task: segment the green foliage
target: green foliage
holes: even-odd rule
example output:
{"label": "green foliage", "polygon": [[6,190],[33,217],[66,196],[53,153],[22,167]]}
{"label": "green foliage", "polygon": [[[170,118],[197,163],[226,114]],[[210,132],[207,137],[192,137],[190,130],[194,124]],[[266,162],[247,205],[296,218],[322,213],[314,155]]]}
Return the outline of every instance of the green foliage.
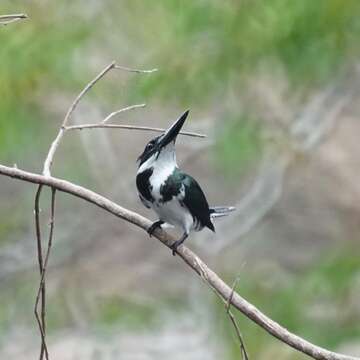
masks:
{"label": "green foliage", "polygon": [[11,280],[11,286],[5,286],[9,284],[4,281],[2,284],[2,288],[0,300],[0,346],[3,339],[5,339],[14,324],[22,326],[26,323],[34,323],[33,312],[34,296],[35,290],[32,286],[32,283],[29,278],[27,277],[20,280],[13,278]]}
{"label": "green foliage", "polygon": [[[340,71],[341,65],[349,62],[358,55],[360,28],[358,20],[360,13],[360,3],[356,0],[317,0],[289,1],[285,0],[203,1],[161,0],[154,3],[136,0],[129,2],[109,2],[102,16],[92,20],[97,32],[91,32],[72,2],[54,5],[34,3],[23,9],[31,14],[31,20],[1,30],[0,105],[0,152],[6,157],[5,151],[12,153],[19,149],[25,149],[40,141],[29,143],[29,139],[37,139],[42,132],[42,120],[46,119],[45,108],[38,105],[50,88],[71,87],[80,80],[72,68],[74,51],[85,45],[91,33],[94,46],[100,47],[110,37],[111,56],[126,64],[135,64],[140,67],[158,66],[159,72],[150,76],[132,76],[124,96],[131,101],[143,101],[152,97],[168,101],[175,101],[182,106],[198,107],[201,102],[206,103],[216,98],[225,98],[229,90],[240,89],[243,79],[248,77],[260,67],[272,71],[273,62],[280,64],[296,88],[302,89],[329,81]],[[107,97],[115,95],[118,102],[120,88],[116,83],[116,92],[107,93]],[[3,8],[11,8],[14,2],[4,1]],[[121,21],[115,20],[115,14],[121,14]],[[130,43],[130,50],[123,44]]]}
{"label": "green foliage", "polygon": [[246,170],[251,163],[258,157],[261,149],[261,141],[259,135],[259,128],[258,121],[249,117],[230,117],[225,123],[223,130],[217,138],[217,142],[214,153],[215,160],[218,165],[220,170],[230,175],[233,174],[240,174]]}
{"label": "green foliage", "polygon": [[6,208],[4,209],[0,208],[0,247],[5,244],[6,244],[23,230],[22,226],[18,224],[23,224],[24,220],[23,215],[19,209],[10,209]]}
{"label": "green foliage", "polygon": [[156,313],[156,309],[148,304],[137,304],[133,302],[126,300],[121,299],[117,297],[106,298],[100,305],[97,323],[102,324],[108,326],[112,326],[117,325],[126,326],[126,328],[137,328],[142,327],[154,321],[154,316]]}
{"label": "green foliage", "polygon": [[164,310],[173,312],[176,311],[186,311],[183,301],[172,297],[159,299],[156,303],[152,302],[143,303],[135,302],[119,296],[104,297],[99,303],[95,317],[97,326],[114,327],[122,327],[135,330],[151,326],[153,328],[158,325]]}
{"label": "green foliage", "polygon": [[141,1],[133,1],[129,7],[129,15],[142,20],[138,29],[131,29],[132,37],[136,36],[142,43],[144,49],[152,49],[145,62],[160,66],[161,71],[156,76],[142,77],[140,86],[135,85],[134,92],[142,91],[146,97],[157,96],[189,104],[193,101],[197,103],[217,94],[223,94],[226,89],[241,82],[242,78],[250,74],[260,66],[270,70],[274,60],[283,67],[294,86],[302,88],[310,86],[316,86],[333,78],[340,69],[340,65],[349,62],[355,54],[359,54],[359,42],[360,28],[358,19],[360,15],[360,3],[356,0],[319,0],[287,1],[289,0],[203,1],[164,0],[153,3],[145,3]]}
{"label": "green foliage", "polygon": [[[272,73],[274,65],[283,71],[293,88],[294,92],[306,94],[309,89],[325,85],[336,78],[346,66],[358,58],[360,47],[360,21],[360,2],[356,0],[317,0],[290,1],[286,0],[247,0],[243,1],[221,0],[204,1],[164,0],[146,3],[136,0],[124,6],[118,5],[130,19],[142,19],[135,28],[130,22],[115,24],[115,31],[125,32],[125,36],[137,42],[143,50],[141,57],[137,54],[133,61],[142,62],[147,66],[156,66],[160,68],[159,72],[150,76],[132,78],[127,94],[132,101],[145,101],[152,97],[159,101],[174,102],[182,107],[219,106],[235,113],[238,118],[243,117],[235,104],[228,105],[227,98],[236,94],[241,97],[242,88],[255,72],[260,70],[265,73]],[[234,134],[228,130],[229,139],[223,136],[217,149],[222,155],[216,157],[228,165],[233,165],[236,157],[241,162],[248,162],[247,155],[251,158],[258,144],[255,136],[248,136],[240,130]],[[245,105],[244,113],[253,113],[252,105]],[[237,149],[235,141],[240,141]],[[251,137],[256,143],[251,144]]]}

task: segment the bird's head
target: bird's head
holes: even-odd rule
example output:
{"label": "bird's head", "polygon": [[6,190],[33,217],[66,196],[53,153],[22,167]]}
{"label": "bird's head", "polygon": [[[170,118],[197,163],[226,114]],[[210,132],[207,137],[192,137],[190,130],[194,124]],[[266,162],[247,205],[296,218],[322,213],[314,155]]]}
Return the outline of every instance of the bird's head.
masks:
{"label": "bird's head", "polygon": [[154,138],[147,143],[144,150],[137,160],[139,167],[146,163],[150,165],[155,161],[161,158],[165,158],[163,159],[171,161],[172,157],[175,161],[175,142],[178,135],[188,115],[189,111],[189,110],[183,113],[179,119],[163,134]]}

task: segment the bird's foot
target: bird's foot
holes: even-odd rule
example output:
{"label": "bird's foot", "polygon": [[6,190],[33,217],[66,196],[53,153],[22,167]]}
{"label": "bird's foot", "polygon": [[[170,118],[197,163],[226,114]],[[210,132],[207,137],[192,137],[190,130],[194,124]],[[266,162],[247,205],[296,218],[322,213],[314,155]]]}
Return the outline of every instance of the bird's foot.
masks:
{"label": "bird's foot", "polygon": [[164,222],[161,220],[157,220],[159,221],[154,222],[148,229],[147,231],[150,236],[151,237],[156,229],[159,228],[161,228],[161,226]]}
{"label": "bird's foot", "polygon": [[177,251],[178,246],[180,246],[181,245],[183,241],[179,240],[176,241],[172,244],[170,248],[172,249],[172,255],[175,256]]}
{"label": "bird's foot", "polygon": [[187,239],[188,235],[188,234],[186,231],[181,238],[173,243],[170,247],[172,250],[172,255],[175,256],[177,251],[177,248]]}

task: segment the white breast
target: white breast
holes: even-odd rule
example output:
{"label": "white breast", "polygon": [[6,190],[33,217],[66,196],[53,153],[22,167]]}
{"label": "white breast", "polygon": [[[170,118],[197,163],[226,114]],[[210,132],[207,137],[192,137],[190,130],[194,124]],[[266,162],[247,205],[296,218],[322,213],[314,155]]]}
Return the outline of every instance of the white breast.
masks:
{"label": "white breast", "polygon": [[161,163],[157,162],[154,165],[153,172],[149,180],[152,187],[152,194],[153,198],[157,200],[160,199],[160,191],[161,185],[165,183],[169,176],[174,172],[175,168],[175,164],[171,163],[159,162]]}
{"label": "white breast", "polygon": [[180,228],[188,233],[194,228],[194,223],[193,218],[187,208],[181,205],[177,198],[173,197],[170,201],[163,203],[155,202],[151,205],[154,210],[158,215],[161,220],[172,225]]}

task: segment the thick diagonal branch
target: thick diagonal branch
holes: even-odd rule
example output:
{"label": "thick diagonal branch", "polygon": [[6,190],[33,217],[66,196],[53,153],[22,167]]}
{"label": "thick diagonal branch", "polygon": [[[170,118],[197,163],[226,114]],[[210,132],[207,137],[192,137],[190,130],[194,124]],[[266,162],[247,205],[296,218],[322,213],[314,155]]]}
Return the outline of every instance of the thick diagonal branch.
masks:
{"label": "thick diagonal branch", "polygon": [[[273,336],[297,350],[304,353],[315,359],[322,360],[360,360],[360,358],[353,357],[341,354],[335,353],[315,345],[304,339],[292,333],[264,314],[252,304],[247,301],[231,288],[194,253],[185,246],[179,246],[177,253],[184,261],[191,268],[199,275],[206,278],[210,285],[221,295],[223,299],[230,302],[232,306],[238,310]],[[28,172],[15,168],[0,165],[0,174],[13,178],[32,183],[47,186],[72,195],[87,201],[128,222],[141,228],[146,231],[151,225],[151,221],[136,213],[122,207],[110,200],[88,189],[64,180]],[[163,230],[158,229],[154,232],[154,236],[162,242],[166,246],[170,247],[175,239]]]}

